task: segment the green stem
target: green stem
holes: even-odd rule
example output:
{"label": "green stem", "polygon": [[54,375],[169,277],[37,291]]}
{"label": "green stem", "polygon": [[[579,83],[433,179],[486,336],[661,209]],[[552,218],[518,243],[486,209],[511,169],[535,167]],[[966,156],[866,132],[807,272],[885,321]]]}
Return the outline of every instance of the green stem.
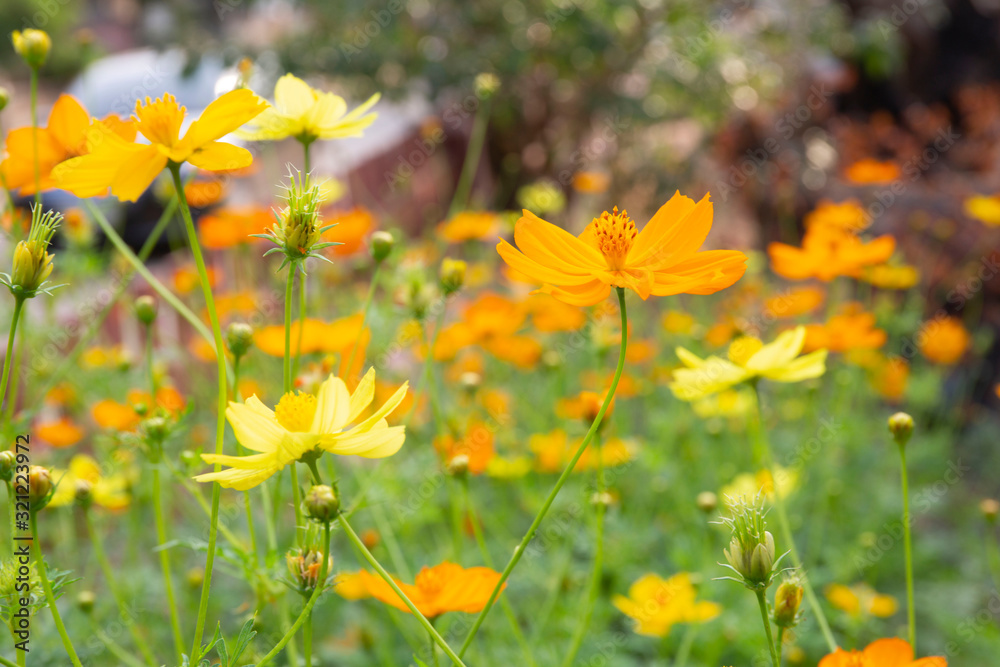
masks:
{"label": "green stem", "polygon": [[3,665],[5,667],[17,667],[19,666],[7,659],[2,656],[0,656],[0,665]]}
{"label": "green stem", "polygon": [[296,621],[287,631],[278,644],[257,663],[256,667],[263,667],[280,653],[306,621],[311,614],[312,610],[325,588],[329,560],[330,544],[330,523],[324,523],[324,547],[319,579],[317,581],[317,585]]}
{"label": "green stem", "polygon": [[691,621],[687,626],[681,640],[675,660],[674,667],[685,667],[689,656],[698,627],[697,623]]}
{"label": "green stem", "polygon": [[37,530],[37,511],[30,511],[31,545],[38,575],[43,588],[46,600],[64,647],[74,667],[83,667],[60,616],[50,583],[48,579]]}
{"label": "green stem", "polygon": [[767,642],[772,661],[774,667],[780,667],[780,665],[773,641],[773,637],[767,610],[767,604],[764,590],[757,590],[756,594],[765,630]]}
{"label": "green stem", "polygon": [[304,655],[305,667],[312,667],[312,641],[313,637],[312,626],[312,611],[308,613],[302,628],[303,633]]}
{"label": "green stem", "polygon": [[[583,614],[569,649],[563,662],[563,667],[571,667],[582,645],[587,633],[596,603],[600,585],[600,580],[603,563],[604,529],[604,518],[606,507],[604,501],[605,485],[603,464],[599,447],[599,436],[595,436],[595,455],[598,463],[597,478],[597,508],[595,543],[595,555],[592,572]],[[624,328],[621,337],[626,337]]]}
{"label": "green stem", "polygon": [[780,666],[782,662],[782,652],[785,628],[780,626],[778,628],[776,646],[777,660],[777,664]]}
{"label": "green stem", "polygon": [[10,326],[9,333],[5,355],[2,378],[0,378],[0,408],[4,407],[6,396],[6,390],[11,366],[16,330],[25,299],[23,296],[15,296],[15,305]]}
{"label": "green stem", "polygon": [[[183,184],[181,180],[179,163],[170,162],[169,166],[172,176],[193,257],[197,268],[208,313],[216,351],[218,381],[215,454],[220,456],[223,452],[225,429],[225,415],[228,394],[227,377],[227,363],[225,358],[223,338],[209,278],[190,211],[183,193]],[[201,656],[201,645],[206,619],[218,534],[218,519],[221,490],[220,484],[214,484],[212,496],[212,515],[210,526],[204,577],[191,652],[191,664],[197,664]],[[221,471],[221,465],[217,463],[214,467],[216,472]]]}
{"label": "green stem", "polygon": [[769,441],[765,436],[763,416],[759,388],[756,382],[751,383],[755,393],[755,401],[757,405],[757,416],[755,432],[756,441],[765,458],[766,466],[771,471],[774,489],[774,505],[777,512],[782,538],[787,545],[795,568],[800,572],[805,595],[812,611],[819,625],[830,652],[836,651],[837,643],[833,636],[828,622],[812,587],[811,583],[802,566],[802,562],[795,544],[787,515],[783,496],[778,489],[778,475]]}
{"label": "green stem", "polygon": [[908,609],[907,613],[908,623],[908,635],[910,644],[916,652],[916,637],[914,591],[913,567],[912,558],[911,516],[909,506],[908,478],[905,449],[905,445],[899,445],[901,465],[901,480],[903,499],[903,511],[904,545],[906,577],[907,599]]}
{"label": "green stem", "polygon": [[486,99],[480,105],[473,122],[473,126],[461,173],[448,214],[449,218],[467,207],[469,202],[473,182],[480,160],[488,126],[491,105],[490,100]]}
{"label": "green stem", "polygon": [[[84,516],[87,530],[95,555],[108,587],[119,610],[120,618],[124,619],[128,617],[127,604],[122,598],[115,579],[113,570],[107,557],[103,544],[103,540],[94,525],[92,515],[89,509],[84,509]],[[127,626],[136,645],[148,665],[155,667],[159,664],[156,660],[145,639],[139,631],[133,619],[129,618]]]}
{"label": "green stem", "polygon": [[439,667],[440,665],[439,658],[437,653],[437,649],[433,635],[428,634],[429,645],[429,649],[434,667]]}
{"label": "green stem", "polygon": [[413,603],[402,591],[393,579],[377,561],[351,527],[345,516],[341,513],[339,520],[345,532],[352,543],[379,575],[393,590],[432,637],[434,641],[451,660],[456,666],[465,667],[461,659],[441,636]]}
{"label": "green stem", "polygon": [[283,377],[283,393],[289,393],[292,389],[291,350],[291,330],[292,306],[294,279],[296,265],[293,261],[288,268],[288,275],[286,280],[284,320],[285,337],[284,342]]}
{"label": "green stem", "polygon": [[[180,314],[201,335],[210,342],[216,343],[217,349],[222,350],[221,333],[217,343],[214,339],[213,332],[208,329],[197,316],[152,274],[140,259],[136,256],[110,224],[104,214],[87,198],[84,203],[92,217],[96,220],[105,235],[132,266],[147,282],[159,296]],[[191,217],[185,201],[181,211],[186,213],[186,222]],[[214,301],[208,301],[211,305],[210,315],[214,310]],[[226,360],[223,354],[223,368]]]}
{"label": "green stem", "polygon": [[[468,476],[462,476],[462,482],[463,496],[469,521],[472,525],[474,535],[485,565],[490,568],[494,569],[494,562],[487,547],[480,523],[474,510],[469,491]],[[534,667],[536,663],[531,653],[531,649],[520,627],[507,596],[500,598],[501,608],[508,620],[513,634],[523,653],[527,666]]]}
{"label": "green stem", "polygon": [[372,276],[369,288],[363,308],[362,313],[362,318],[358,336],[354,343],[344,371],[349,373],[352,368],[364,329],[376,288],[378,278],[380,274],[381,262],[376,262],[375,269]]}
{"label": "green stem", "polygon": [[124,648],[102,630],[96,621],[92,620],[92,629],[95,635],[118,660],[129,667],[144,667],[142,663],[129,654]]}
{"label": "green stem", "polygon": [[310,150],[312,141],[306,141],[300,140],[303,147],[304,172],[307,178],[309,177],[311,167]]}
{"label": "green stem", "polygon": [[299,372],[300,366],[301,353],[304,337],[305,323],[307,307],[306,291],[307,287],[307,276],[303,271],[299,277],[299,300],[298,319],[300,327],[298,332],[297,341],[294,357],[294,363],[291,377],[297,377]]}
{"label": "green stem", "polygon": [[613,398],[624,368],[627,339],[627,316],[624,289],[616,286],[621,318],[621,338],[618,361],[616,371],[604,401],[588,432],[573,457],[569,462],[557,481],[504,570],[486,605],[476,619],[460,650],[459,655],[464,655],[499,594],[502,587],[523,555],[527,547],[559,492],[568,480],[577,463],[595,435]]}
{"label": "green stem", "polygon": [[11,422],[18,400],[21,376],[24,368],[23,361],[24,352],[28,346],[27,337],[28,322],[26,319],[18,328],[18,336],[19,340],[16,349],[15,355],[11,364],[10,391],[10,399],[4,409],[3,416],[5,421]]}
{"label": "green stem", "polygon": [[178,610],[173,588],[169,553],[169,549],[165,546],[167,542],[166,524],[163,511],[161,490],[160,463],[157,459],[152,465],[152,492],[158,545],[160,556],[160,561],[175,650],[176,650],[178,662],[183,660],[184,648]]}

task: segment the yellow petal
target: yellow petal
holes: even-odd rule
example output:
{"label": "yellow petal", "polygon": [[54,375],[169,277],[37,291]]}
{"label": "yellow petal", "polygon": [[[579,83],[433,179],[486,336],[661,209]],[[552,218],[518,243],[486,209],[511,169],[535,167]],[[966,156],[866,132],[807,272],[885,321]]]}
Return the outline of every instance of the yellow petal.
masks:
{"label": "yellow petal", "polygon": [[111,192],[121,201],[136,201],[163,170],[167,164],[167,157],[161,154],[156,146],[145,146],[133,144],[138,150],[130,150],[120,157],[119,167],[111,184]]}
{"label": "yellow petal", "polygon": [[316,100],[316,96],[312,88],[302,80],[291,74],[286,74],[280,78],[276,84],[274,94],[276,107],[281,113],[293,118],[305,116]]}
{"label": "yellow petal", "polygon": [[745,369],[739,367],[727,360],[714,356],[706,358],[699,368],[684,368],[675,370],[670,388],[677,398],[687,401],[699,399],[719,392],[729,388],[749,378],[751,374]]}
{"label": "yellow petal", "polygon": [[825,371],[825,362],[828,352],[825,348],[798,358],[784,366],[760,373],[762,376],[774,381],[785,382],[796,382],[821,376]]}
{"label": "yellow petal", "polygon": [[249,449],[259,452],[274,452],[278,443],[287,432],[277,421],[273,412],[266,407],[256,396],[252,396],[243,404],[231,402],[226,411],[226,416],[240,444]]}
{"label": "yellow petal", "polygon": [[749,370],[759,373],[782,367],[792,361],[801,351],[805,341],[806,331],[805,326],[799,326],[794,329],[781,333],[773,342],[763,346],[747,360],[745,367]]}
{"label": "yellow petal", "polygon": [[252,164],[253,156],[247,149],[223,142],[212,142],[197,150],[186,158],[187,162],[202,169],[210,171],[226,171],[244,168]]}
{"label": "yellow petal", "polygon": [[331,374],[321,385],[317,397],[317,408],[310,431],[319,434],[330,434],[338,432],[348,423],[348,417],[351,409],[349,392],[343,380]]}
{"label": "yellow petal", "polygon": [[283,139],[297,133],[300,129],[300,123],[295,119],[291,118],[271,106],[242,128],[233,133],[244,140],[261,141],[266,140],[275,141]]}
{"label": "yellow petal", "polygon": [[405,440],[405,427],[401,425],[389,427],[384,419],[378,422],[373,429],[362,432],[350,432],[346,435],[338,437],[328,444],[322,442],[320,446],[325,450],[335,454],[360,456],[366,458],[384,458],[395,454],[401,447]]}
{"label": "yellow petal", "polygon": [[350,400],[350,411],[347,419],[347,423],[353,423],[360,415],[371,403],[374,398],[375,388],[375,370],[373,366],[363,377],[351,395]]}
{"label": "yellow petal", "polygon": [[192,152],[233,132],[257,116],[267,108],[267,103],[248,89],[237,89],[224,94],[208,105],[198,119],[192,123],[178,146]]}

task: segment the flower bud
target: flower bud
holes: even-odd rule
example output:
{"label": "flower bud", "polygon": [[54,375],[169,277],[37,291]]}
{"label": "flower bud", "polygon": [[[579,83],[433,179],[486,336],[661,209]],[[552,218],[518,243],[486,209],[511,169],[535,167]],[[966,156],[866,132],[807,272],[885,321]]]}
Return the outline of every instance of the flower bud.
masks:
{"label": "flower bud", "polygon": [[8,450],[0,452],[0,479],[7,482],[11,481],[16,464],[16,454]]}
{"label": "flower bud", "polygon": [[446,465],[446,467],[448,474],[454,477],[462,477],[468,473],[469,465],[469,457],[465,454],[456,454],[449,459]]}
{"label": "flower bud", "polygon": [[339,500],[331,487],[327,485],[314,485],[307,493],[303,502],[304,506],[309,517],[316,521],[323,523],[329,523],[339,512],[340,504]]}
{"label": "flower bud", "polygon": [[391,233],[381,230],[373,233],[371,237],[370,246],[370,251],[373,258],[376,262],[382,262],[389,256],[394,246],[394,239]]}
{"label": "flower bud", "polygon": [[237,358],[239,358],[245,355],[253,343],[253,331],[250,325],[242,322],[234,322],[228,326],[226,333],[227,344],[231,353]]}
{"label": "flower bud", "polygon": [[614,496],[609,491],[604,491],[602,492],[596,492],[590,497],[590,502],[594,507],[602,506],[606,509],[612,506],[615,500]]}
{"label": "flower bud", "polygon": [[320,209],[322,202],[321,187],[310,183],[309,176],[298,173],[291,173],[289,185],[285,187],[284,199],[287,205],[277,213],[278,223],[263,235],[253,235],[269,240],[277,246],[266,253],[279,252],[284,254],[287,262],[296,262],[315,256],[316,251],[337,244],[331,243],[321,243],[322,233],[330,228],[322,226]]}
{"label": "flower bud", "polygon": [[980,510],[986,520],[991,523],[995,523],[1000,512],[1000,503],[996,499],[986,498],[981,501],[979,505]]}
{"label": "flower bud", "polygon": [[799,612],[803,596],[803,587],[796,577],[782,582],[777,589],[775,594],[773,616],[775,624],[779,627],[787,629],[795,626],[800,621]]}
{"label": "flower bud", "polygon": [[167,421],[161,417],[152,417],[145,420],[141,425],[141,429],[149,441],[158,443],[163,441],[168,434],[169,430]]}
{"label": "flower bud", "polygon": [[204,579],[204,568],[194,567],[188,570],[185,577],[186,582],[191,589],[197,589],[202,586]]}
{"label": "flower bud", "polygon": [[94,606],[96,600],[96,596],[94,592],[89,590],[85,590],[80,592],[77,596],[76,602],[79,609],[85,613],[90,613]]}
{"label": "flower bud", "polygon": [[714,511],[718,504],[718,499],[716,494],[710,491],[704,491],[699,493],[696,499],[696,505],[702,512],[709,513]]}
{"label": "flower bud", "polygon": [[84,508],[90,507],[93,499],[93,484],[87,480],[79,479],[75,481],[74,497],[78,505]]}
{"label": "flower bud", "polygon": [[[286,564],[293,579],[301,592],[309,594],[321,583],[319,579],[322,563],[322,553],[316,549],[306,548],[305,550],[297,549],[289,551],[286,555]],[[328,559],[327,576],[332,569],[332,558]]]}
{"label": "flower bud", "polygon": [[490,99],[500,87],[500,79],[494,74],[485,72],[477,75],[474,81],[475,95],[481,99]]}
{"label": "flower bud", "polygon": [[0,112],[9,104],[10,98],[10,94],[8,90],[4,87],[0,85]]}
{"label": "flower bud", "polygon": [[53,269],[53,256],[47,252],[51,240],[62,219],[62,215],[51,211],[43,213],[40,206],[36,206],[33,210],[28,239],[19,242],[14,250],[11,275],[3,275],[2,283],[6,285],[15,297],[26,298],[33,298],[39,289],[43,289],[44,284]]}
{"label": "flower bud", "polygon": [[32,511],[41,509],[47,504],[52,488],[51,476],[49,470],[41,466],[31,466],[29,470],[28,483],[28,496],[29,506]]}
{"label": "flower bud", "polygon": [[467,267],[466,261],[445,258],[442,262],[440,270],[440,284],[445,295],[450,295],[460,290],[464,283]]}
{"label": "flower bud", "polygon": [[154,298],[148,295],[144,295],[137,298],[134,305],[136,315],[140,322],[147,326],[151,325],[155,320],[157,315],[157,304]]}
{"label": "flower bud", "polygon": [[729,548],[723,551],[730,567],[739,575],[741,581],[748,589],[756,591],[766,590],[776,574],[776,567],[784,556],[776,556],[775,542],[772,535],[766,528],[763,494],[759,493],[752,501],[748,502],[742,497],[731,502],[732,518],[722,518],[722,523],[732,528],[732,536]]}
{"label": "flower bud", "polygon": [[12,41],[15,50],[33,70],[40,68],[46,61],[52,45],[49,35],[45,31],[30,28],[23,31],[13,31],[12,36]]}
{"label": "flower bud", "polygon": [[478,373],[474,371],[467,371],[462,373],[459,379],[459,383],[465,390],[471,394],[475,392],[481,385],[482,381],[482,376]]}
{"label": "flower bud", "polygon": [[900,447],[904,447],[907,443],[911,436],[914,428],[913,418],[905,412],[897,412],[888,419],[888,427],[895,441]]}

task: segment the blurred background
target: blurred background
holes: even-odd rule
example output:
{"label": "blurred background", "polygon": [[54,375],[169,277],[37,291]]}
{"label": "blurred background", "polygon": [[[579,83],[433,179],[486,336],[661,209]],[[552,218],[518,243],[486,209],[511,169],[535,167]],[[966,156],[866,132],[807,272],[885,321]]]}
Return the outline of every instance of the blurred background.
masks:
{"label": "blurred background", "polygon": [[[381,91],[380,118],[363,139],[317,143],[314,166],[349,185],[346,203],[362,205],[414,234],[446,218],[481,105],[491,105],[471,198],[474,207],[515,210],[525,204],[525,184],[551,184],[541,195],[568,198],[567,226],[581,228],[604,203],[616,203],[641,221],[678,187],[697,198],[709,190],[716,204],[715,245],[762,249],[770,240],[799,243],[804,215],[824,199],[858,198],[873,220],[872,232],[894,234],[908,263],[919,266],[928,315],[943,309],[1000,330],[995,264],[999,220],[971,219],[962,206],[969,197],[1000,192],[998,141],[1000,137],[1000,0],[882,0],[845,2],[773,0],[600,2],[595,0],[493,0],[486,2],[391,0],[341,2],[270,0],[159,1],[5,0],[0,8],[0,34],[31,26],[51,32],[55,46],[43,79],[41,118],[63,89],[79,97],[94,115],[129,114],[136,98],[172,90],[193,115],[245,73],[252,88],[268,98],[279,75],[291,71],[316,86],[343,94],[352,106]],[[0,84],[14,90],[13,101],[0,118],[7,129],[28,123],[27,74],[10,48],[0,51]],[[899,172],[891,184],[864,184],[844,177],[847,167],[867,159],[894,163]],[[975,403],[994,402],[1000,349],[994,345],[973,378]],[[266,166],[257,183],[231,193],[231,199],[250,198],[284,174]],[[501,86],[488,102],[474,84],[484,71],[497,75]],[[276,146],[271,166],[299,158],[292,140]],[[129,225],[131,243],[141,241],[143,225]],[[139,207],[131,216],[143,222],[156,215]]]}

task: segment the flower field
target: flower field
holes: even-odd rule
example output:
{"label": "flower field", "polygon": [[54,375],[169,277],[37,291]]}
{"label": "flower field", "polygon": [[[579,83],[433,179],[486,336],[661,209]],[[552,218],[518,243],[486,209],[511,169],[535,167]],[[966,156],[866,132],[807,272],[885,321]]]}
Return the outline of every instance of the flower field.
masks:
{"label": "flower field", "polygon": [[0,16],[10,38],[0,46],[0,351],[0,479],[0,664],[9,667],[479,666],[930,667],[995,665],[1000,651],[1000,370],[1000,174],[996,166],[1000,85],[973,64],[990,61],[1000,35],[969,44],[963,67],[927,75],[914,34],[958,34],[969,17],[903,8],[859,16],[845,4],[696,3],[454,2],[322,2],[102,3],[15,1]]}

